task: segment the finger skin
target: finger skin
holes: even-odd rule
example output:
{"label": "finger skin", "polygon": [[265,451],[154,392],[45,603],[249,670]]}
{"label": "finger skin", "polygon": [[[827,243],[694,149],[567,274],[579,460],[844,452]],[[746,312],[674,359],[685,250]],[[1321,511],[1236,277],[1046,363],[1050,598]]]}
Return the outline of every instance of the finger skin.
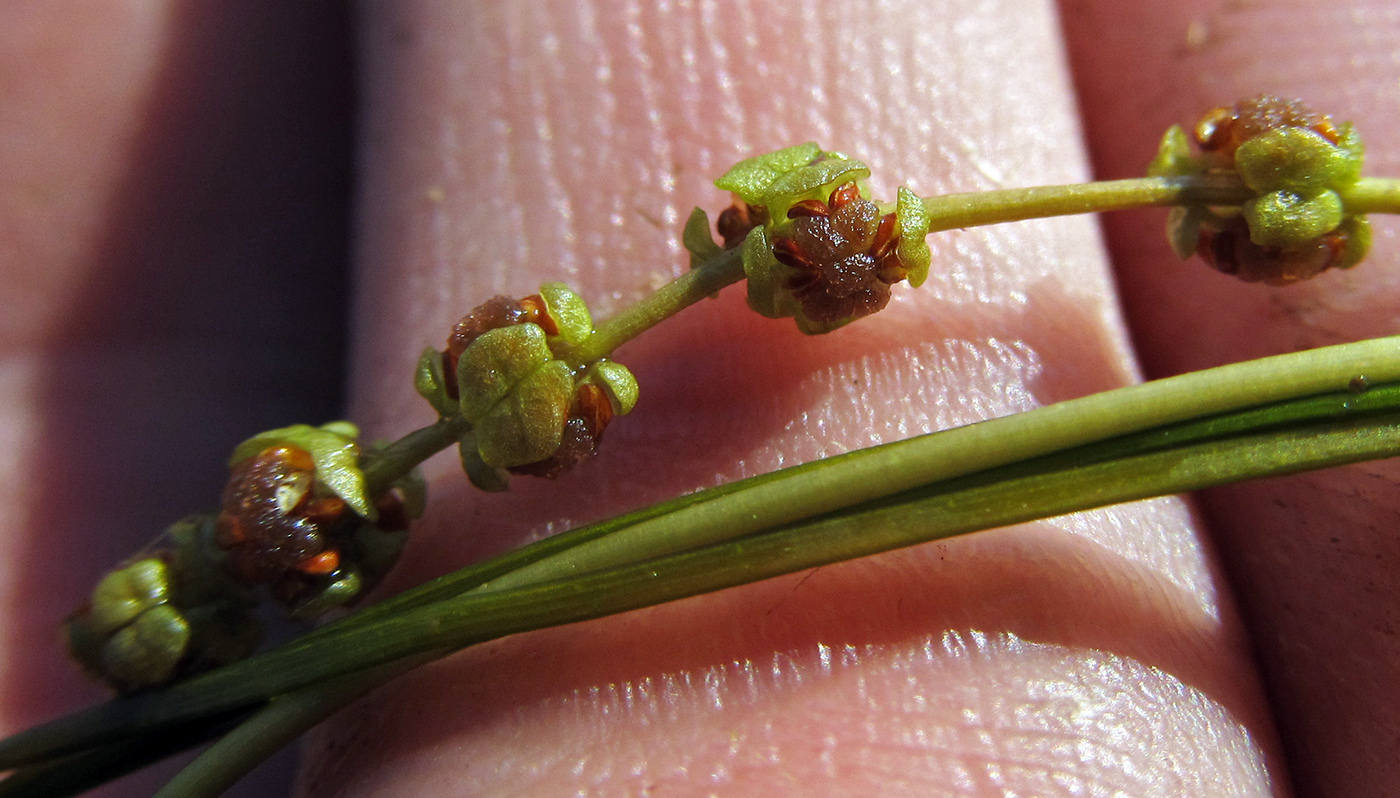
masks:
{"label": "finger skin", "polygon": [[[1281,795],[1267,720],[1234,617],[1182,501],[1162,500],[932,545],[475,648],[382,689],[315,734],[302,782],[305,795],[1014,794]],[[530,294],[542,280],[568,279],[604,316],[682,269],[676,234],[692,203],[717,211],[726,203],[707,183],[741,156],[813,138],[875,164],[877,189],[888,197],[903,175],[921,193],[1083,179],[1085,171],[1050,7],[1040,3],[887,5],[852,14],[818,3],[781,16],[768,5],[628,6],[612,3],[383,3],[365,5],[366,98],[354,411],[376,434],[401,433],[431,417],[409,388],[407,370],[424,344],[440,345],[454,320],[490,294]],[[1081,219],[954,233],[934,239],[936,272],[918,293],[902,290],[883,314],[819,339],[749,313],[734,288],[668,322],[618,353],[643,385],[638,411],[610,427],[602,456],[557,483],[515,482],[508,496],[472,494],[448,457],[428,463],[433,505],[393,578],[393,589],[578,523],[728,479],[1119,385],[1134,378],[1091,222]]]}
{"label": "finger skin", "polygon": [[[1400,693],[1400,639],[1396,636],[1399,542],[1395,532],[1397,466],[1390,461],[1210,491],[1203,500],[1257,647],[1300,795],[1390,796],[1400,770]],[[1400,175],[1400,139],[1393,113],[1400,100],[1400,13],[1392,3],[1131,3],[1065,2],[1065,21],[1097,169],[1104,178],[1138,173],[1152,155],[1149,143],[1172,123],[1191,125],[1207,108],[1262,93],[1302,98],[1339,121],[1354,121],[1367,146],[1366,174]],[[1374,217],[1375,239],[1369,259],[1352,271],[1329,273],[1307,283],[1276,290],[1242,285],[1192,262],[1180,265],[1168,252],[1157,215],[1136,214],[1110,218],[1106,226],[1131,324],[1149,372],[1158,376],[1247,358],[1400,332],[1400,229],[1392,218]]]}
{"label": "finger skin", "polygon": [[[6,733],[108,697],[67,659],[58,628],[82,604],[101,573],[146,544],[179,517],[217,505],[231,446],[259,429],[330,416],[339,402],[349,145],[348,21],[335,3],[300,4],[294,11],[271,3],[107,2],[54,3],[19,0],[0,4],[0,282],[0,469],[8,511],[0,525],[0,678],[0,726]],[[109,794],[149,795],[156,781],[129,782]]]}

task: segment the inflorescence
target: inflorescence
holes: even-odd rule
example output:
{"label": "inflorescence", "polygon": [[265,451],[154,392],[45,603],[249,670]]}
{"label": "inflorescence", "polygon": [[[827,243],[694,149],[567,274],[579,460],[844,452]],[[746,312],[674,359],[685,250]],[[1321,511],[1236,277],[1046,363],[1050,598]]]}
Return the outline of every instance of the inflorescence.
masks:
{"label": "inflorescence", "polygon": [[[600,335],[584,300],[562,283],[548,283],[526,298],[491,297],[453,327],[444,350],[426,349],[419,360],[414,385],[440,418],[425,443],[411,437],[387,447],[365,447],[351,423],[288,427],[259,434],[235,448],[220,510],[175,523],[156,545],[107,573],[66,626],[72,654],[84,667],[124,693],[146,689],[247,656],[262,637],[255,610],[264,594],[295,616],[309,618],[352,604],[388,572],[404,546],[411,520],[421,514],[425,495],[415,463],[456,443],[466,475],[481,490],[505,490],[512,476],[558,477],[594,456],[609,423],[635,406],[639,386],[629,370],[609,357],[615,337]],[[888,306],[897,283],[918,287],[929,275],[932,257],[926,239],[934,222],[923,200],[901,187],[892,203],[867,199],[865,164],[810,143],[743,160],[715,183],[735,196],[714,227],[697,207],[681,236],[695,270],[714,269],[738,256],[743,269],[722,281],[746,280],[749,307],[767,318],[792,318],[804,334],[827,333]],[[1347,209],[1346,196],[1360,178],[1363,149],[1355,131],[1295,101],[1261,97],[1210,111],[1188,134],[1177,126],[1168,131],[1147,174],[1153,178],[1240,183],[1247,200],[1226,206],[1179,202],[1171,210],[1167,233],[1174,251],[1246,281],[1285,284],[1358,263],[1371,241],[1365,218]],[[688,297],[664,313],[673,313],[700,297]]]}

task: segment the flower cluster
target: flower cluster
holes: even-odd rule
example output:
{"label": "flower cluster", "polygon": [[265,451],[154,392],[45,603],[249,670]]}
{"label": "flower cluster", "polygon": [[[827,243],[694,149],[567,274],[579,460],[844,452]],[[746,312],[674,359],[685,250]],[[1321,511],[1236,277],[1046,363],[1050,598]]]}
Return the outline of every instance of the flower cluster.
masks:
{"label": "flower cluster", "polygon": [[377,583],[397,559],[406,539],[410,519],[421,513],[423,502],[422,481],[413,473],[376,497],[369,497],[361,467],[366,456],[357,442],[358,430],[347,422],[335,422],[319,427],[299,425],[262,433],[237,446],[231,461],[231,472],[216,521],[216,543],[225,553],[226,570],[245,586],[268,585],[275,599],[297,617],[315,617],[332,608],[348,604]]}
{"label": "flower cluster", "polygon": [[595,334],[591,314],[582,299],[562,283],[548,283],[536,294],[517,300],[497,295],[476,308],[454,327],[444,352],[428,348],[420,358],[415,387],[445,419],[458,414],[471,425],[460,444],[463,467],[474,485],[487,490],[504,490],[510,474],[556,477],[593,455],[612,416],[629,413],[637,400],[637,382],[627,368],[606,358],[578,364],[569,359]]}
{"label": "flower cluster", "polygon": [[1255,196],[1237,207],[1185,206],[1172,209],[1168,230],[1173,247],[1183,259],[1195,253],[1217,270],[1250,282],[1285,284],[1306,279],[1332,268],[1348,268],[1363,259],[1370,242],[1370,228],[1364,217],[1347,215],[1341,195],[1360,178],[1364,147],[1349,123],[1339,126],[1299,101],[1260,97],[1208,111],[1189,136],[1178,126],[1168,130],[1148,174],[1156,176],[1236,175]]}
{"label": "flower cluster", "polygon": [[[716,180],[716,186],[734,193],[736,203],[719,217],[716,226],[726,248],[741,247],[750,307],[768,318],[793,318],[805,334],[825,333],[884,308],[890,300],[890,286],[905,279],[917,287],[927,276],[931,255],[925,240],[931,223],[919,197],[901,187],[893,207],[864,199],[862,185],[870,170],[860,162],[810,143],[747,159]],[[715,255],[721,248],[709,236],[707,218],[697,209],[683,237],[694,264]]]}
{"label": "flower cluster", "polygon": [[410,518],[422,512],[422,482],[412,473],[372,501],[366,489],[362,455],[354,425],[338,422],[319,427],[301,425],[265,432],[236,447],[219,514],[189,518],[171,527],[156,546],[106,574],[94,589],[86,606],[67,621],[70,649],[84,668],[124,693],[140,690],[248,656],[261,640],[261,626],[255,616],[259,588],[264,588],[295,617],[314,617],[357,600],[386,574],[404,546]]}
{"label": "flower cluster", "polygon": [[262,628],[253,615],[257,597],[231,579],[218,565],[217,549],[212,544],[214,524],[211,516],[197,516],[178,522],[167,530],[160,545],[105,574],[92,591],[88,604],[68,619],[64,629],[72,656],[86,671],[123,693],[134,692],[247,657],[262,640]]}

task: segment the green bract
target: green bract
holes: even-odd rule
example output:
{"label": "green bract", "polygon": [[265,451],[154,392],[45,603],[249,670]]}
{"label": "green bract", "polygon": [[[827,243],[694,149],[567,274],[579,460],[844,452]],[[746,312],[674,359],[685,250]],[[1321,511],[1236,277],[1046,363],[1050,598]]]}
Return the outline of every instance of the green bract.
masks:
{"label": "green bract", "polygon": [[708,215],[703,209],[695,207],[688,218],[682,234],[682,244],[690,254],[690,268],[695,269],[722,253],[722,249],[712,236],[710,223]]}
{"label": "green bract", "polygon": [[266,431],[244,441],[236,447],[230,459],[230,466],[273,446],[291,445],[309,452],[316,467],[316,484],[341,498],[356,513],[365,519],[376,520],[377,512],[368,494],[364,476],[359,464],[360,450],[357,440],[359,433],[358,428],[350,422],[338,421],[315,427],[308,425],[297,425]]}
{"label": "green bract", "polygon": [[1308,128],[1288,127],[1267,131],[1242,143],[1235,154],[1235,166],[1246,185],[1257,192],[1289,191],[1304,195],[1326,189],[1339,189],[1353,184],[1360,178],[1363,156],[1362,146],[1350,125],[1344,125],[1340,142],[1335,145],[1320,134]]}
{"label": "green bract", "polygon": [[907,270],[907,278],[910,285],[917,288],[926,280],[931,263],[931,251],[927,243],[927,238],[931,225],[931,217],[920,198],[907,188],[901,186],[897,192],[896,214],[898,241],[896,251],[900,261]]}
{"label": "green bract", "polygon": [[540,294],[546,305],[547,312],[559,329],[559,337],[566,343],[573,346],[580,345],[592,335],[594,330],[591,316],[586,304],[579,295],[562,283],[553,282],[541,285]]}
{"label": "green bract", "polygon": [[564,423],[574,390],[573,375],[567,364],[560,361],[550,361],[539,366],[526,375],[476,422],[475,429],[481,458],[486,464],[499,468],[522,465],[546,459],[553,455],[561,443]]}
{"label": "green bract", "polygon": [[624,365],[608,360],[600,360],[590,370],[589,379],[603,387],[611,402],[613,411],[616,415],[625,415],[631,412],[638,399],[639,387],[634,375]]}
{"label": "green bract", "polygon": [[839,153],[822,151],[816,143],[808,143],[747,159],[733,167],[715,183],[718,188],[733,192],[748,204],[766,206],[771,220],[785,219],[789,208],[798,201],[805,199],[825,200],[832,189],[842,184],[867,178],[870,173],[866,165]]}

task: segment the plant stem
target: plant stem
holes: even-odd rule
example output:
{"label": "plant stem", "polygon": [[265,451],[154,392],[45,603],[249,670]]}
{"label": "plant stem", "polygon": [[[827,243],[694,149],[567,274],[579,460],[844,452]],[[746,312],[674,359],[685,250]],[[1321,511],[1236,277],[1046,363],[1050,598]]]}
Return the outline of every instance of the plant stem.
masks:
{"label": "plant stem", "polygon": [[[1368,402],[1390,394],[1378,388],[1355,395],[1348,388],[1360,376],[1377,383],[1400,381],[1400,339],[1384,339],[1264,359],[1132,387],[843,456],[834,482],[826,476],[829,465],[815,463],[719,489],[735,503],[709,502],[709,494],[688,496],[677,506],[697,508],[689,517],[676,513],[647,533],[585,555],[581,550],[566,554],[544,568],[500,579],[449,614],[453,624],[464,622],[456,612],[509,612],[505,604],[481,603],[491,596],[508,603],[541,585],[588,578],[599,566],[632,568],[683,545],[717,545],[716,520],[737,525],[721,533],[753,536],[750,515],[760,516],[770,528],[794,517],[791,507],[811,503],[832,510],[827,493],[856,486],[845,498],[868,501],[909,486],[908,472],[937,482],[1100,440],[1120,438],[1126,430],[1161,438],[1161,425],[1332,391],[1339,405],[1320,416],[1326,420],[1344,412],[1374,412]],[[58,757],[106,741],[253,706],[272,696],[407,655],[442,655],[484,626],[443,637],[448,619],[439,608],[466,598],[461,595],[358,623],[354,617],[279,649],[180,683],[160,692],[120,700],[31,729],[0,742],[0,768],[10,768]],[[1012,495],[1002,499],[1024,512],[1041,512]],[[590,597],[610,606],[620,598]],[[611,589],[628,591],[623,582],[609,582]],[[1376,433],[1389,448],[1390,432]],[[567,549],[558,538],[547,544]]]}
{"label": "plant stem", "polygon": [[411,432],[378,452],[368,462],[364,470],[369,496],[378,496],[420,463],[443,449],[456,443],[470,427],[464,418],[459,415],[443,419],[429,426]]}
{"label": "plant stem", "polygon": [[1371,177],[1361,179],[1341,195],[1347,213],[1352,214],[1383,213],[1400,214],[1400,181],[1392,178],[1379,178]]}
{"label": "plant stem", "polygon": [[[1240,205],[1254,194],[1234,175],[1208,175],[1195,177],[1153,177],[939,195],[921,199],[932,220],[930,234],[948,230],[1040,218],[1156,206],[1191,204]],[[570,366],[582,367],[610,355],[617,348],[671,316],[745,277],[739,251],[735,248],[686,273],[604,322],[584,344],[563,354]],[[374,460],[366,472],[371,495],[376,495],[427,457],[455,443],[468,427],[456,416],[405,436]],[[1362,178],[1342,197],[1348,213],[1400,212],[1400,181],[1386,178]]]}
{"label": "plant stem", "polygon": [[923,198],[924,207],[932,217],[931,233],[954,229],[1047,217],[1128,209],[1137,207],[1187,204],[1238,205],[1252,197],[1253,193],[1235,176],[1203,176],[1175,178],[1150,177],[1067,185],[1046,186],[951,194]]}
{"label": "plant stem", "polygon": [[583,366],[610,355],[616,348],[687,307],[715,294],[724,287],[741,281],[745,275],[738,249],[725,251],[700,267],[688,272],[627,308],[597,328],[593,335],[581,346],[567,354],[565,359],[573,366]]}

